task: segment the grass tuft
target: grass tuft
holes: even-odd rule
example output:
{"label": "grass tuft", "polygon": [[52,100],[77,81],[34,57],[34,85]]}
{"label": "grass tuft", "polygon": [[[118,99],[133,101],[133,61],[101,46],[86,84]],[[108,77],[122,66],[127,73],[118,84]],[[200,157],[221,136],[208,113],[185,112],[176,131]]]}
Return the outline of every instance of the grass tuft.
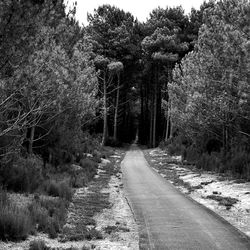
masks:
{"label": "grass tuft", "polygon": [[50,248],[47,248],[45,242],[42,240],[35,240],[30,242],[29,250],[47,250]]}
{"label": "grass tuft", "polygon": [[30,217],[28,212],[24,210],[17,207],[10,202],[7,197],[7,194],[5,194],[5,191],[1,190],[0,193],[1,200],[0,203],[0,239],[3,240],[22,240],[26,239],[28,235],[31,231],[32,226]]}

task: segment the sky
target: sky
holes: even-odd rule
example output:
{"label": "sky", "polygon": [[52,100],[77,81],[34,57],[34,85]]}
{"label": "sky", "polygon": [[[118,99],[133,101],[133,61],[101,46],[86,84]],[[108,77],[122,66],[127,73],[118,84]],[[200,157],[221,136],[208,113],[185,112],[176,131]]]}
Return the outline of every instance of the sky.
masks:
{"label": "sky", "polygon": [[76,18],[79,22],[81,24],[87,25],[87,13],[93,13],[94,9],[97,9],[99,5],[108,4],[113,5],[119,8],[129,12],[141,22],[146,21],[149,16],[149,13],[154,9],[160,6],[160,7],[164,8],[168,6],[171,7],[182,5],[186,13],[189,13],[192,7],[199,9],[200,5],[205,1],[203,0],[143,0],[87,0],[65,0],[65,3],[70,6],[73,2],[77,1],[77,9]]}

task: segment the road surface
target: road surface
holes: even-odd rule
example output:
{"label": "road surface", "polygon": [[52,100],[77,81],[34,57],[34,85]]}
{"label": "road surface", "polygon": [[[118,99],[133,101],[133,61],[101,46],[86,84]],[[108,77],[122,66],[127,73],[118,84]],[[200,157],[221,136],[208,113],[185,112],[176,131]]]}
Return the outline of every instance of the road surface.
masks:
{"label": "road surface", "polygon": [[132,208],[136,219],[139,225],[140,241],[140,249],[183,249],[194,249],[201,250],[205,249],[209,250],[218,249],[233,250],[250,249],[250,243],[249,238],[245,236],[224,220],[207,209],[186,197],[171,184],[150,168],[144,156],[142,151],[133,145],[126,154],[122,164],[123,178],[126,195]]}

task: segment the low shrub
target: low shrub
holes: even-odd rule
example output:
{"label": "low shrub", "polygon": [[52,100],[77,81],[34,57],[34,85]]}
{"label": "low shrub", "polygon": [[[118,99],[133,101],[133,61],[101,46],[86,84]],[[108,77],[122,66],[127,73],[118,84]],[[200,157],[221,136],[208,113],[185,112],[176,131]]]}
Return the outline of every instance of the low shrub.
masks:
{"label": "low shrub", "polygon": [[182,155],[185,148],[186,147],[177,140],[168,140],[170,141],[166,142],[166,148],[169,154],[172,155]]}
{"label": "low shrub", "polygon": [[22,240],[26,239],[26,238],[31,231],[32,226],[30,216],[28,212],[15,206],[11,202],[6,200],[6,201],[0,203],[0,239],[3,240]]}
{"label": "low shrub", "polygon": [[162,140],[159,144],[159,148],[163,150],[166,149],[169,144],[169,142],[165,140]]}
{"label": "low shrub", "polygon": [[101,157],[97,156],[94,156],[90,159],[93,161],[97,163],[101,163]]}
{"label": "low shrub", "polygon": [[72,187],[75,188],[80,188],[86,186],[88,182],[88,180],[87,176],[83,173],[82,174],[76,175],[72,175],[70,181]]}
{"label": "low shrub", "polygon": [[250,179],[250,154],[245,151],[235,151],[230,158],[227,163],[226,166],[227,169],[231,170],[232,174],[237,177],[242,178],[244,178],[248,180]]}
{"label": "low shrub", "polygon": [[92,179],[95,175],[97,172],[98,167],[98,163],[90,159],[82,159],[80,162],[81,167],[82,167],[84,172],[86,176],[88,181]]}
{"label": "low shrub", "polygon": [[230,174],[236,177],[236,178],[240,178],[249,180],[250,178],[250,156],[247,152],[243,151],[236,151],[230,154],[223,155],[223,153],[218,153],[214,152],[210,154],[206,153],[203,153],[200,157],[196,163],[196,167],[200,169],[203,169],[209,171],[215,171],[217,172]]}
{"label": "low shrub", "polygon": [[59,228],[60,229],[58,224],[57,224],[55,219],[51,218],[48,225],[47,232],[49,236],[51,239],[55,239],[57,237],[59,230],[60,232]]}
{"label": "low shrub", "polygon": [[48,223],[49,219],[49,215],[48,210],[41,206],[39,202],[34,202],[29,205],[28,209],[30,213],[32,221],[33,224],[36,225],[36,229],[39,231],[46,232],[47,230]]}
{"label": "low shrub", "polygon": [[36,226],[37,230],[46,233],[48,233],[50,238],[56,238],[58,233],[60,232],[62,228],[65,223],[67,211],[67,209],[69,202],[66,201],[59,198],[48,199],[46,198],[42,198],[38,200],[34,200],[32,204],[30,204],[29,209],[28,207],[31,216],[32,222]]}
{"label": "low shrub", "polygon": [[29,246],[29,250],[47,250],[50,248],[47,248],[45,242],[42,240],[34,240],[32,241],[31,241]]}
{"label": "low shrub", "polygon": [[8,196],[6,190],[3,190],[1,186],[0,189],[0,205],[1,207],[8,204],[9,202]]}
{"label": "low shrub", "polygon": [[182,155],[184,160],[186,160],[190,163],[194,163],[198,160],[200,156],[200,152],[198,152],[198,149],[193,145],[190,146],[184,149]]}
{"label": "low shrub", "polygon": [[59,197],[68,201],[71,201],[72,200],[73,192],[71,188],[67,182],[63,181],[64,182],[60,182],[59,185]]}
{"label": "low shrub", "polygon": [[219,155],[215,153],[214,153],[210,155],[207,153],[203,153],[200,157],[198,161],[196,163],[196,167],[199,169],[203,169],[207,171],[218,171],[221,167],[221,160]]}
{"label": "low shrub", "polygon": [[101,136],[102,135],[91,135],[87,133],[84,133],[82,142],[80,146],[81,150],[81,152],[93,154],[93,153],[95,150],[100,148]]}
{"label": "low shrub", "polygon": [[86,239],[89,240],[103,239],[103,237],[100,231],[99,231],[94,228],[93,228],[89,230],[86,236]]}
{"label": "low shrub", "polygon": [[57,182],[53,180],[51,182],[51,180],[47,182],[46,185],[47,185],[46,190],[48,195],[51,196],[56,197],[58,196],[59,198],[59,186]]}
{"label": "low shrub", "polygon": [[1,167],[0,172],[1,177],[2,181],[2,185],[6,187],[7,189],[12,190],[16,192],[33,192],[40,186],[43,181],[42,172],[42,163],[40,159],[33,156],[26,159],[24,158],[19,158],[10,164]]}
{"label": "low shrub", "polygon": [[93,155],[93,157],[100,158],[100,160],[103,156],[103,154],[98,150],[94,150]]}
{"label": "low shrub", "polygon": [[57,233],[58,232],[59,232],[65,223],[65,221],[67,213],[67,208],[69,204],[69,202],[65,200],[59,198],[55,199],[41,199],[40,202],[41,206],[45,208],[48,212],[51,220],[51,218],[54,219],[49,221],[54,227]]}
{"label": "low shrub", "polygon": [[48,195],[56,197],[59,197],[66,200],[71,201],[73,193],[71,188],[68,183],[64,182],[66,181],[59,182],[59,183],[53,180],[47,183],[46,192],[47,190]]}

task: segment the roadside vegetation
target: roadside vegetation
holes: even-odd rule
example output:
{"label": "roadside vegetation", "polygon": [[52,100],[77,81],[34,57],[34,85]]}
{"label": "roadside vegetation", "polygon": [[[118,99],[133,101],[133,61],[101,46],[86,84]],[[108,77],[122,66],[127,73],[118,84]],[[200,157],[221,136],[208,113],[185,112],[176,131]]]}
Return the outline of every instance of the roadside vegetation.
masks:
{"label": "roadside vegetation", "polygon": [[250,36],[249,25],[249,1],[234,1],[230,0],[213,3],[203,14],[203,24],[200,29],[198,38],[194,50],[185,56],[174,68],[172,81],[168,84],[170,107],[168,112],[171,117],[170,131],[165,140],[161,145],[164,149],[166,147],[171,154],[181,154],[185,161],[196,164],[197,168],[219,172],[250,180],[250,156],[249,106],[249,78],[250,74],[249,53],[249,40]]}
{"label": "roadside vegetation", "polygon": [[[59,234],[63,234],[63,227],[66,222],[66,217],[68,212],[68,208],[73,196],[75,188],[85,187],[93,180],[94,176],[97,172],[99,158],[86,158],[81,160],[79,165],[71,164],[64,164],[56,169],[51,165],[46,173],[42,173],[42,167],[41,162],[37,159],[33,158],[31,162],[36,164],[36,172],[29,163],[30,159],[23,161],[23,165],[14,166],[14,168],[6,169],[8,176],[1,181],[4,188],[0,192],[0,227],[1,229],[0,240],[24,240],[28,235],[40,232],[47,233],[50,238],[57,238]],[[16,192],[19,194],[17,197]],[[3,173],[1,176],[4,177]]]}

